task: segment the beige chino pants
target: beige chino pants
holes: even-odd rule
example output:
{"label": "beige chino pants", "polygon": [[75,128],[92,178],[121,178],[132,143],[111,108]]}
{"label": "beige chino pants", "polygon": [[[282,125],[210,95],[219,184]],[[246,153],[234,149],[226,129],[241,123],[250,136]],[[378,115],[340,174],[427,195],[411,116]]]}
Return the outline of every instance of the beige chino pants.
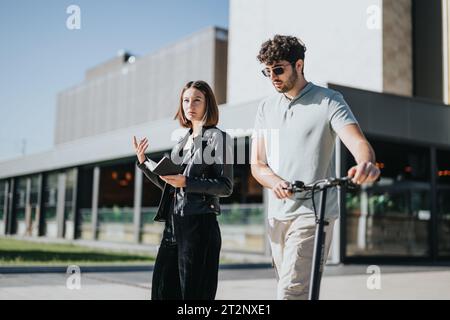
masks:
{"label": "beige chino pants", "polygon": [[[269,218],[269,237],[274,265],[277,276],[277,300],[307,300],[308,298],[315,234],[316,226],[314,214],[304,214],[290,220],[278,220],[274,218]],[[332,233],[335,220],[331,218],[329,225],[325,226],[326,239],[324,257],[324,262],[327,259],[332,238]]]}

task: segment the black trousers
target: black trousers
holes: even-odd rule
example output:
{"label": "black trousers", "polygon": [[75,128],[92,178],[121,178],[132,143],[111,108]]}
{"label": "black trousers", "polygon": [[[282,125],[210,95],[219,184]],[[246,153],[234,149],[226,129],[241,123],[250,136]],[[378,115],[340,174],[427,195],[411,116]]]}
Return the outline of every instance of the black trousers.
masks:
{"label": "black trousers", "polygon": [[162,240],[155,263],[152,282],[152,300],[214,300],[217,291],[219,258],[221,246],[221,236],[216,214],[212,214],[184,215],[172,215],[166,222]]}

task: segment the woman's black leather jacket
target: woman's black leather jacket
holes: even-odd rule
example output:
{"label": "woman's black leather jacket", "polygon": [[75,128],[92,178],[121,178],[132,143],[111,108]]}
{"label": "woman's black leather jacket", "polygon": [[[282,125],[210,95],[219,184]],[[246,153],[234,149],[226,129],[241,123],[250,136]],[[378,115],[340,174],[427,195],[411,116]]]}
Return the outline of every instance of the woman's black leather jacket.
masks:
{"label": "woman's black leather jacket", "polygon": [[[168,215],[168,211],[170,208],[170,201],[174,201],[174,214],[187,215],[210,213],[220,214],[219,197],[225,197],[230,196],[233,190],[233,141],[229,135],[214,126],[202,128],[202,134],[194,138],[193,146],[190,152],[186,154],[183,150],[192,132],[192,128],[174,147],[171,153],[171,157],[174,162],[182,163],[184,167],[183,175],[186,175],[186,187],[182,188],[176,188],[164,182],[159,176],[155,174],[147,167],[146,162],[137,165],[143,172],[147,178],[163,191],[157,213],[154,219],[156,221],[165,221]],[[170,195],[175,194],[175,197]]]}

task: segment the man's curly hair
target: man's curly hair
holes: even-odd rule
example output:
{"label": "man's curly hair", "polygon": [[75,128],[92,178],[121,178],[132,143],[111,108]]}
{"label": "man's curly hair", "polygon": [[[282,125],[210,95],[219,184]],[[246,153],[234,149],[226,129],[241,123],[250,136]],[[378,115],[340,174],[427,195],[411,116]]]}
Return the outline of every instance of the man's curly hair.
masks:
{"label": "man's curly hair", "polygon": [[291,36],[275,35],[273,39],[270,39],[263,43],[257,58],[260,62],[269,65],[273,64],[279,61],[284,60],[293,63],[300,59],[304,60],[305,56],[306,47],[298,38]]}

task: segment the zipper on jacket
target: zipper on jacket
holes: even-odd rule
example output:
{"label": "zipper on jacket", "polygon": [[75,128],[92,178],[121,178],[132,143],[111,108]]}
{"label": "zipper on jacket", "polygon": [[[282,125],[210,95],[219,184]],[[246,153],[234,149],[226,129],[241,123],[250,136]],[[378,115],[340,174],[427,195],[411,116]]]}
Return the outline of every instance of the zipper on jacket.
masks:
{"label": "zipper on jacket", "polygon": [[[182,198],[183,200],[180,206],[181,207],[179,212],[180,216],[184,216],[184,210],[185,196],[187,195],[183,194]],[[178,198],[176,197],[175,196],[174,202],[174,206],[176,206]],[[181,193],[181,188],[176,188],[176,193],[178,189],[179,189]]]}
{"label": "zipper on jacket", "polygon": [[172,242],[175,243],[176,243],[175,232],[174,221],[174,217],[173,214],[171,218],[172,230]]}
{"label": "zipper on jacket", "polygon": [[176,207],[176,190],[175,188],[174,197],[174,204],[173,208],[171,215],[172,232],[172,242],[174,243],[176,242],[175,235],[174,218]]}
{"label": "zipper on jacket", "polygon": [[[203,201],[206,201],[206,197],[204,193],[202,193],[203,197]],[[206,174],[202,173],[202,179],[205,179],[205,175]]]}

